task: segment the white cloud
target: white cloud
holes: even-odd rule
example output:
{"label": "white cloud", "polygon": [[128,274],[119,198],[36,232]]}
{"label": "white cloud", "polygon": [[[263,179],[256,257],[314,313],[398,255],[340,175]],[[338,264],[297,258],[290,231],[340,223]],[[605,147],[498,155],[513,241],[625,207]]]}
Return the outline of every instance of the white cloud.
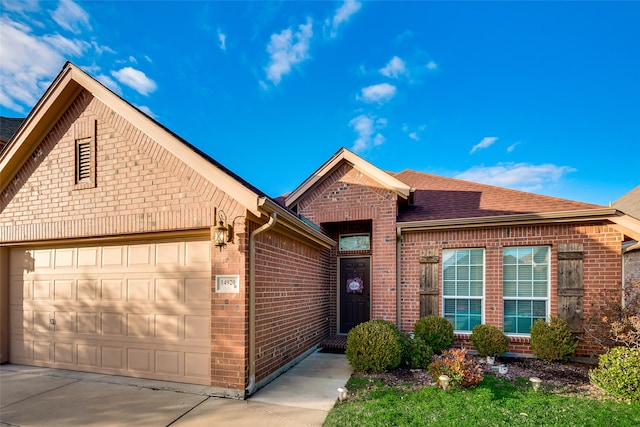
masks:
{"label": "white cloud", "polygon": [[490,146],[498,140],[498,137],[484,137],[479,143],[473,146],[470,153],[472,154],[476,151],[480,149],[488,148]]}
{"label": "white cloud", "polygon": [[125,67],[117,71],[112,71],[111,74],[121,83],[132,88],[141,94],[145,96],[156,90],[157,86],[155,82],[147,77],[142,71],[129,67]]}
{"label": "white cloud", "polygon": [[398,56],[394,56],[386,65],[385,67],[379,70],[382,75],[393,78],[398,78],[398,77],[407,73],[406,63],[400,58]]}
{"label": "white cloud", "polygon": [[325,26],[330,28],[330,37],[333,38],[337,37],[337,32],[339,27],[350,19],[352,15],[359,11],[361,7],[361,3],[356,0],[345,0],[341,6],[337,8],[335,13],[332,18],[325,21]]}
{"label": "white cloud", "polygon": [[85,10],[71,0],[61,0],[58,5],[57,9],[52,14],[54,21],[63,28],[73,33],[78,34],[82,31],[81,28],[91,29],[89,22],[89,15]]}
{"label": "white cloud", "polygon": [[156,119],[157,116],[153,113],[149,107],[145,106],[136,105],[136,109],[137,108],[149,116],[155,119]]}
{"label": "white cloud", "polygon": [[492,185],[527,191],[536,191],[541,189],[545,186],[552,185],[558,183],[565,174],[575,172],[576,169],[566,166],[560,166],[549,164],[534,165],[525,163],[500,163],[496,165],[487,167],[481,166],[477,166],[455,176],[455,178]]}
{"label": "white cloud", "polygon": [[98,74],[94,75],[94,77],[105,86],[111,90],[119,95],[122,95],[122,91],[119,85],[110,77],[106,75],[102,74]]}
{"label": "white cloud", "polygon": [[[0,20],[0,39],[3,43],[0,65],[0,104],[15,111],[24,112],[26,106],[29,110],[43,93],[42,83],[48,81],[59,72],[65,62],[65,57],[73,53],[56,50],[67,44],[54,36],[55,44],[48,43],[44,38],[31,34],[31,28],[23,24],[12,21],[4,16]],[[76,49],[78,45],[71,41],[68,44]]]}
{"label": "white cloud", "polygon": [[43,41],[54,47],[55,50],[68,54],[68,55],[79,56],[92,45],[88,44],[90,43],[80,40],[74,39],[69,39],[62,36],[58,34],[52,36],[48,35],[43,36]]}
{"label": "white cloud", "polygon": [[221,29],[220,31],[219,29],[218,32],[219,48],[222,50],[226,50],[226,34],[222,33]]}
{"label": "white cloud", "polygon": [[265,69],[267,78],[276,86],[281,80],[283,75],[289,74],[293,65],[296,65],[309,58],[309,54],[310,40],[313,35],[312,24],[311,18],[307,18],[307,23],[299,25],[298,31],[294,34],[290,28],[284,30],[278,34],[272,34],[267,50],[271,57],[270,63]]}
{"label": "white cloud", "polygon": [[410,139],[412,139],[416,141],[419,141],[420,139],[417,133],[417,132],[413,131],[415,132],[410,132],[408,135]]}
{"label": "white cloud", "polygon": [[520,141],[517,141],[509,146],[506,151],[509,153],[513,152],[515,150],[516,146],[520,144]]}
{"label": "white cloud", "polygon": [[438,68],[438,66],[434,61],[430,61],[426,64],[426,68],[430,70],[434,70]]}
{"label": "white cloud", "polygon": [[376,118],[367,116],[363,114],[354,118],[349,122],[349,126],[356,132],[358,136],[354,143],[352,150],[357,153],[364,151],[374,146],[378,146],[385,142],[384,136],[377,131],[387,125],[387,120],[383,118]]}
{"label": "white cloud", "polygon": [[367,103],[383,103],[388,101],[394,97],[396,92],[396,87],[387,83],[383,83],[381,84],[373,85],[366,87],[361,90],[361,95],[357,97]]}
{"label": "white cloud", "polygon": [[104,53],[109,53],[114,54],[117,52],[108,46],[98,44],[95,40],[91,40],[91,44],[95,50],[98,55],[102,55]]}

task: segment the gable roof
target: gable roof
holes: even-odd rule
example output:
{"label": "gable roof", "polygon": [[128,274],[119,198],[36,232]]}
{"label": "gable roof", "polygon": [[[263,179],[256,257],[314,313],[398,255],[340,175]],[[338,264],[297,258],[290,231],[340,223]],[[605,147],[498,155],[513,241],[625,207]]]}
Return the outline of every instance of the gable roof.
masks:
{"label": "gable roof", "polygon": [[59,74],[19,128],[7,147],[0,155],[0,193],[4,190],[10,178],[15,174],[43,137],[58,120],[81,91],[85,89],[114,111],[124,117],[133,125],[148,135],[164,148],[184,162],[190,165],[204,177],[226,193],[233,196],[243,206],[257,216],[261,216],[257,208],[258,198],[264,194],[208,156],[188,143],[130,104],[73,64],[68,61]]}
{"label": "gable roof", "polygon": [[[86,90],[99,100],[180,160],[194,169],[204,178],[233,198],[249,212],[259,218],[271,215],[278,209],[275,202],[262,192],[206,154],[175,134],[116,94],[72,63],[67,62],[44,94],[21,124],[0,155],[0,194],[8,186],[11,180],[47,134],[82,91]],[[281,218],[286,219],[277,224],[308,238],[327,248],[334,244],[333,240],[296,217],[285,212],[279,212]]]}
{"label": "gable roof", "polygon": [[413,205],[399,213],[398,221],[400,222],[482,217],[553,212],[587,210],[603,208],[602,206],[535,194],[494,186],[418,172],[411,170],[406,170],[393,175],[415,189]]}
{"label": "gable roof", "polygon": [[397,220],[398,226],[406,230],[418,230],[454,227],[476,227],[514,224],[532,224],[585,221],[610,221],[620,232],[635,239],[640,235],[640,221],[614,208],[525,192],[408,170],[393,175],[415,189],[413,203],[399,212]]}
{"label": "gable roof", "polygon": [[394,192],[400,197],[404,199],[408,198],[411,192],[410,186],[370,163],[343,147],[339,150],[298,187],[285,198],[285,203],[288,208],[295,205],[304,195],[311,191],[325,178],[338,168],[342,164],[346,162],[372,179],[377,182],[383,187]]}
{"label": "gable roof", "polygon": [[4,148],[8,143],[16,132],[19,127],[25,119],[23,118],[9,118],[0,116],[0,152],[2,152]]}
{"label": "gable roof", "polygon": [[612,206],[637,219],[640,219],[640,185],[639,185],[619,198],[619,199],[612,203]]}

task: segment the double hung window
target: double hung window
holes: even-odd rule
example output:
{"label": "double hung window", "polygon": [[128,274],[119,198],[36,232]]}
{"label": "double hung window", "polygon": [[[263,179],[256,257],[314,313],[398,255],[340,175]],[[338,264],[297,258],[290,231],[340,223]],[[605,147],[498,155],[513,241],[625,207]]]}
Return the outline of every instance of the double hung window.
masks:
{"label": "double hung window", "polygon": [[548,314],[550,273],[549,263],[550,249],[546,246],[538,246],[536,247],[520,247],[504,248],[503,253],[503,331],[508,334],[529,334],[532,324],[538,319],[546,319]]}
{"label": "double hung window", "polygon": [[452,250],[443,250],[442,256],[443,275],[443,305],[444,317],[451,321],[454,326],[454,330],[458,332],[470,332],[474,326],[482,323],[483,319],[484,295],[484,249],[456,249]]}

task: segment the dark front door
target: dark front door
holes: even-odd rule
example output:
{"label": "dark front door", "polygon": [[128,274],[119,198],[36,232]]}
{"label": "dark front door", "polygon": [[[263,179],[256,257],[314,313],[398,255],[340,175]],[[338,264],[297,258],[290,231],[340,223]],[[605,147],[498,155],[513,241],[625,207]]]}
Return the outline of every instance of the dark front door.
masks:
{"label": "dark front door", "polygon": [[370,306],[370,258],[364,257],[362,258],[344,258],[340,259],[340,280],[339,284],[340,292],[340,333],[347,333],[352,328],[358,324],[369,320]]}

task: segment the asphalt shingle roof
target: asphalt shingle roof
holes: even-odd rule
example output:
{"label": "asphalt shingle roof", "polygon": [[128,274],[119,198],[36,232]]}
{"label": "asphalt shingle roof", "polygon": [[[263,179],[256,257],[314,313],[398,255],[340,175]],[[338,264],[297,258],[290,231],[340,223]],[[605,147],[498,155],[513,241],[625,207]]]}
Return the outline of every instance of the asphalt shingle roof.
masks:
{"label": "asphalt shingle roof", "polygon": [[450,219],[473,218],[495,216],[569,211],[602,208],[602,206],[514,190],[408,170],[398,173],[391,173],[396,178],[415,188],[414,204],[401,211],[398,216],[398,222],[422,221]]}

